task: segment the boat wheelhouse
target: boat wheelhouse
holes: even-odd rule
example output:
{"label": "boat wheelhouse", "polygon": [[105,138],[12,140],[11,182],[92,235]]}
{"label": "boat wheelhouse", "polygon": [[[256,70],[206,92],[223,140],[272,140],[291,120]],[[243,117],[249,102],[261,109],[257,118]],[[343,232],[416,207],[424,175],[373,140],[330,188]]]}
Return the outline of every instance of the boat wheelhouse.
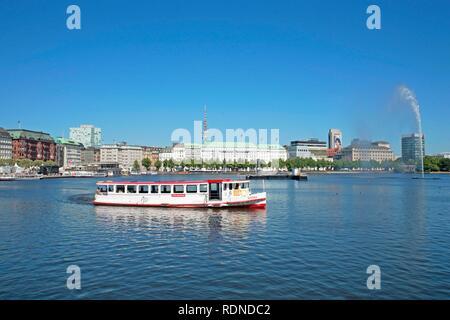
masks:
{"label": "boat wheelhouse", "polygon": [[95,205],[128,206],[169,207],[182,207],[193,208],[212,207],[216,208],[225,207],[240,207],[263,208],[266,206],[266,192],[256,193],[251,193],[248,180],[219,179],[219,180],[175,181],[153,182],[155,181],[139,182],[105,181],[97,182],[97,189],[94,202]]}

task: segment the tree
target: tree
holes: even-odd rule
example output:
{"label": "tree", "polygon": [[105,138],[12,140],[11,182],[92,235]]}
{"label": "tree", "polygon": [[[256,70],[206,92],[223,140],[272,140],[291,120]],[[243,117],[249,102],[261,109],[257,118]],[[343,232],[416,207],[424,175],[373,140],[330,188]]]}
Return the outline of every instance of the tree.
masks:
{"label": "tree", "polygon": [[151,166],[151,160],[148,158],[144,158],[141,163],[143,167],[144,166],[147,169],[145,170],[149,170],[149,169]]}
{"label": "tree", "polygon": [[439,163],[439,167],[440,171],[450,171],[450,159],[448,158],[441,158],[440,162]]}
{"label": "tree", "polygon": [[138,161],[139,160],[135,160],[133,164],[133,171],[138,172],[140,171],[140,165]]}
{"label": "tree", "polygon": [[156,161],[154,165],[157,171],[159,171],[160,167],[161,169],[162,163],[159,159],[157,160]]}
{"label": "tree", "polygon": [[167,162],[167,167],[172,170],[174,168],[175,164],[173,160],[171,159],[170,158]]}

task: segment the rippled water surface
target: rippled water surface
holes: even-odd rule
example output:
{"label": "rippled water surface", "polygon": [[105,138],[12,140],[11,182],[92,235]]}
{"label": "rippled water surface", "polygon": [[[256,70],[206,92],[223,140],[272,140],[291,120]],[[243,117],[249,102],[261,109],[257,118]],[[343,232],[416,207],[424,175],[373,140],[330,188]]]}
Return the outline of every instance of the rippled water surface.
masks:
{"label": "rippled water surface", "polygon": [[[416,180],[407,175],[313,175],[308,182],[286,181],[266,181],[264,186],[268,194],[267,210],[228,210],[95,207],[90,204],[95,188],[95,179],[65,179],[0,183],[0,299],[76,299],[80,298],[107,299],[282,299],[417,298],[449,299],[450,292],[450,176],[439,175],[439,179]],[[81,290],[67,290],[66,285],[66,268],[73,263],[81,268]],[[373,263],[381,267],[381,290],[368,291],[366,268]],[[262,181],[252,181],[253,190],[262,190]]]}

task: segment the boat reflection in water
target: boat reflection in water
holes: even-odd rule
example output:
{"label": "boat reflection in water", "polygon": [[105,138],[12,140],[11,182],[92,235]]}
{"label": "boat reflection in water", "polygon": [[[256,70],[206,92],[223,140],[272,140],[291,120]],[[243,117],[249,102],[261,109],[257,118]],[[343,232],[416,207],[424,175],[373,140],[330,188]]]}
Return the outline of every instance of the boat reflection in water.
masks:
{"label": "boat reflection in water", "polygon": [[149,233],[153,232],[160,234],[166,231],[196,231],[196,233],[208,233],[212,236],[223,235],[245,235],[251,228],[264,229],[266,224],[266,209],[245,209],[241,208],[203,209],[193,209],[138,207],[122,207],[96,206],[95,210],[97,221],[110,226],[118,231],[126,232],[132,229]]}

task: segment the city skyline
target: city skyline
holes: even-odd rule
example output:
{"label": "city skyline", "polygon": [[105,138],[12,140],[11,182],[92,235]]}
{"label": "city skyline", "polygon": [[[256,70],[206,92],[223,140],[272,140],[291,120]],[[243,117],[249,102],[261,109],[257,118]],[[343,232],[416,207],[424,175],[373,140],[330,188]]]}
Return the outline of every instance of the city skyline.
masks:
{"label": "city skyline", "polygon": [[[202,119],[203,105],[208,105],[208,120],[210,127],[221,129],[230,128],[280,128],[280,144],[287,144],[292,140],[315,137],[326,141],[328,128],[341,128],[347,146],[353,138],[390,141],[396,154],[400,154],[401,135],[415,132],[414,115],[394,96],[398,85],[405,84],[416,92],[422,107],[424,131],[427,141],[427,154],[450,151],[446,120],[450,116],[448,84],[450,71],[450,44],[445,40],[450,21],[444,17],[450,8],[449,2],[437,1],[431,9],[425,2],[396,3],[378,1],[383,17],[382,30],[372,31],[365,28],[367,3],[294,3],[286,4],[249,2],[243,5],[231,2],[226,5],[203,2],[188,5],[176,2],[157,4],[142,3],[138,6],[123,6],[119,3],[77,1],[82,11],[83,26],[81,30],[69,31],[65,25],[65,6],[51,1],[45,4],[29,3],[11,3],[0,12],[0,25],[5,32],[0,62],[3,73],[0,83],[0,98],[4,107],[1,126],[15,129],[19,120],[24,129],[48,131],[52,136],[69,136],[68,128],[89,122],[103,129],[105,143],[125,140],[137,145],[169,145],[171,132],[178,127],[190,129],[193,121]],[[39,28],[27,22],[39,19]]]}

